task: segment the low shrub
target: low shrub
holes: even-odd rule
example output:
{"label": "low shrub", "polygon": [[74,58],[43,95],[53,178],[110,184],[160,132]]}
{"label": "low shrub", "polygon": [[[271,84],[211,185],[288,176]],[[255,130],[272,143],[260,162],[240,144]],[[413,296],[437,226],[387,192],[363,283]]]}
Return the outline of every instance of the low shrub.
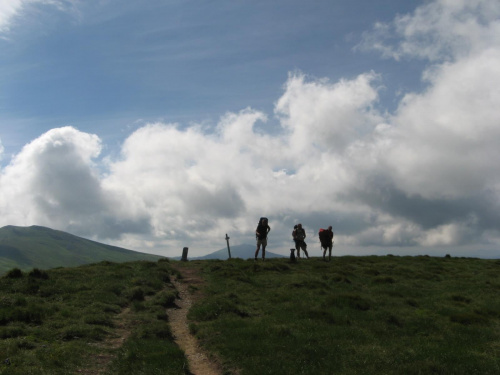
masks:
{"label": "low shrub", "polygon": [[47,272],[39,269],[38,268],[34,268],[33,270],[29,272],[28,276],[34,278],[40,279],[44,279],[45,280],[49,278],[49,276]]}
{"label": "low shrub", "polygon": [[22,271],[18,268],[13,268],[15,269],[12,269],[6,273],[5,277],[8,278],[14,279],[15,278],[21,278],[23,275]]}

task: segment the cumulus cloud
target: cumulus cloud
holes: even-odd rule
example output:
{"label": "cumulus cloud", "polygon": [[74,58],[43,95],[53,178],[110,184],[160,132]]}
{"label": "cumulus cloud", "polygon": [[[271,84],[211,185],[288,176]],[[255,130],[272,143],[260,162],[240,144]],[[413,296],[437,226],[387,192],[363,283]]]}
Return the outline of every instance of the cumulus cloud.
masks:
{"label": "cumulus cloud", "polygon": [[420,194],[426,197],[457,197],[476,192],[487,186],[493,186],[497,178],[499,170],[498,166],[500,129],[498,125],[498,111],[496,104],[500,98],[500,65],[500,48],[454,63],[442,66],[432,79],[432,86],[424,95],[411,94],[405,97],[393,122],[398,126],[394,133],[395,141],[390,153],[390,159],[404,161],[404,163],[390,163],[395,170],[395,179],[398,187],[413,194]]}
{"label": "cumulus cloud", "polygon": [[223,115],[215,127],[162,123],[147,124],[134,132],[123,143],[119,157],[102,156],[103,145],[97,136],[68,127],[51,130],[26,146],[0,174],[1,224],[46,225],[145,251],[152,250],[168,255],[176,255],[183,246],[190,245],[199,254],[222,247],[225,232],[237,243],[252,242],[256,223],[260,215],[271,218],[271,248],[288,249],[292,225],[301,221],[309,232],[310,242],[318,228],[333,224],[340,247],[454,247],[499,243],[500,211],[499,147],[500,53],[499,4],[494,1],[449,2],[440,0],[422,5],[412,14],[399,16],[390,24],[378,25],[370,35],[365,35],[365,43],[393,58],[425,58],[430,62],[422,77],[428,84],[424,92],[406,93],[394,114],[381,113],[377,110],[378,90],[384,78],[375,72],[362,73],[353,78],[332,82],[326,79],[315,79],[299,72],[290,74],[275,105],[274,115],[281,126],[281,131],[267,132],[268,115],[252,108]]}
{"label": "cumulus cloud", "polygon": [[[340,154],[355,140],[362,138],[371,133],[376,124],[381,121],[380,116],[373,110],[372,106],[378,97],[376,89],[372,85],[377,77],[375,73],[372,72],[358,76],[355,80],[343,80],[331,85],[327,80],[311,81],[307,82],[305,76],[301,74],[290,75],[285,87],[285,93],[278,101],[276,107],[276,113],[280,116],[282,125],[290,132],[290,146],[295,149],[297,154],[310,150],[317,151],[332,151]],[[311,144],[317,147],[311,148]]]}
{"label": "cumulus cloud", "polygon": [[[486,240],[488,227],[499,225],[498,208],[498,144],[500,140],[497,103],[499,98],[500,60],[500,3],[491,1],[462,2],[436,1],[418,8],[412,15],[398,16],[392,24],[377,25],[373,33],[365,37],[365,47],[369,46],[397,59],[413,57],[425,58],[432,62],[421,77],[429,84],[424,93],[409,93],[404,96],[396,113],[390,120],[390,124],[380,128],[384,134],[370,145],[371,154],[379,155],[378,160],[383,169],[371,169],[372,179],[358,196],[372,207],[381,207],[382,211],[418,224],[425,232],[413,237],[420,244],[427,245],[464,243],[468,237],[478,241]],[[390,35],[397,41],[388,40]],[[385,34],[390,29],[392,34]]]}
{"label": "cumulus cloud", "polygon": [[51,6],[61,11],[65,11],[68,9],[73,8],[75,0],[65,0],[67,1],[59,0],[2,0],[0,3],[0,36],[4,35],[10,31],[16,19],[23,16],[30,6],[36,5]]}
{"label": "cumulus cloud", "polygon": [[131,218],[118,215],[114,208],[117,204],[118,196],[108,193],[103,187],[94,160],[101,151],[101,143],[97,136],[80,132],[72,127],[65,127],[51,130],[24,147],[21,151],[2,172],[0,179],[0,206],[3,224],[31,225],[36,224],[65,229],[82,235],[109,238],[116,238],[125,232],[141,232],[137,227],[145,224],[142,218],[136,219],[132,225]]}
{"label": "cumulus cloud", "polygon": [[398,60],[415,57],[432,61],[455,60],[488,48],[492,45],[498,45],[500,36],[500,4],[493,0],[460,0],[456,1],[442,0],[435,0],[419,7],[412,14],[398,15],[392,23],[376,23],[372,31],[364,33],[363,41],[356,47],[360,49],[373,49],[382,53],[384,57],[391,58]]}

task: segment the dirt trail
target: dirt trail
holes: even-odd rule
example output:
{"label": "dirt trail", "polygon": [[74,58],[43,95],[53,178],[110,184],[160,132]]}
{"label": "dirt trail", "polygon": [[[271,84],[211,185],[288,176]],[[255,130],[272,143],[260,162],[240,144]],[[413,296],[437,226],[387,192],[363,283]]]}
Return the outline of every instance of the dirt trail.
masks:
{"label": "dirt trail", "polygon": [[199,275],[197,270],[190,268],[184,268],[179,270],[183,276],[182,280],[172,279],[173,284],[179,293],[180,298],[176,300],[177,308],[167,309],[170,325],[176,342],[186,355],[191,373],[195,375],[218,375],[222,373],[220,366],[214,361],[202,350],[194,336],[190,334],[189,329],[187,315],[189,310],[196,298],[195,294],[190,293],[188,289],[189,285],[197,287],[202,285],[203,281]]}
{"label": "dirt trail", "polygon": [[[191,293],[188,286],[193,286],[195,290],[203,284],[203,280],[199,275],[197,270],[192,268],[183,268],[179,267],[178,271],[182,273],[183,278],[179,280],[172,278],[172,283],[178,292],[180,298],[176,299],[176,307],[167,309],[170,324],[176,343],[184,352],[187,358],[190,371],[192,375],[218,375],[222,373],[221,367],[204,352],[200,347],[195,337],[189,333],[187,314],[190,308],[198,296],[197,292]],[[116,358],[116,354],[112,352],[121,347],[130,335],[132,330],[130,316],[131,315],[130,308],[125,308],[115,319],[115,328],[113,334],[101,343],[95,345],[104,350],[101,353],[90,359],[88,365],[84,368],[77,369],[75,373],[86,375],[102,375],[107,369],[112,360]]]}

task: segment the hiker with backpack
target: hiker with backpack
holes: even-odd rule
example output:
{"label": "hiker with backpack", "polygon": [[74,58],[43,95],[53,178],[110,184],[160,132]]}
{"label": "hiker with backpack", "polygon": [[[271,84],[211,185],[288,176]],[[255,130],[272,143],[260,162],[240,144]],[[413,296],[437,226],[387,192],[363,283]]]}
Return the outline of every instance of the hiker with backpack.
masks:
{"label": "hiker with backpack", "polygon": [[305,241],[306,235],[305,231],[301,224],[300,223],[295,226],[293,231],[292,234],[293,239],[295,243],[295,247],[297,251],[297,259],[300,259],[300,250],[302,249],[308,260],[309,258],[307,250],[307,245]]}
{"label": "hiker with backpack", "polygon": [[329,253],[329,261],[331,261],[331,255],[333,244],[333,240],[334,234],[332,228],[332,226],[329,226],[328,229],[320,229],[318,234],[323,252],[323,260],[326,261],[326,252],[328,249]]}
{"label": "hiker with backpack", "polygon": [[265,260],[265,251],[267,244],[267,236],[269,232],[271,229],[269,225],[268,224],[268,219],[264,217],[262,217],[259,221],[256,231],[256,236],[257,246],[255,254],[255,260],[259,259],[258,258],[260,248],[262,245],[262,259]]}

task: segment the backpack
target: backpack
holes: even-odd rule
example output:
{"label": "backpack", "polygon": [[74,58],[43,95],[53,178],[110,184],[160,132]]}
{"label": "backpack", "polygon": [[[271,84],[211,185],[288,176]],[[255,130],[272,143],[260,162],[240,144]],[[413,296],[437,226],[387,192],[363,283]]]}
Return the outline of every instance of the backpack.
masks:
{"label": "backpack", "polygon": [[298,241],[304,241],[306,235],[305,234],[305,229],[303,228],[299,228],[298,225],[296,229],[294,229],[295,239]]}
{"label": "backpack", "polygon": [[321,228],[318,233],[319,239],[322,247],[326,247],[330,246],[332,239],[330,236],[329,231],[326,229]]}
{"label": "backpack", "polygon": [[[264,228],[264,222],[265,220],[268,224],[268,219],[265,217],[261,217],[259,220],[257,228],[257,230],[260,228]],[[258,238],[257,234],[256,233],[256,238]]]}

